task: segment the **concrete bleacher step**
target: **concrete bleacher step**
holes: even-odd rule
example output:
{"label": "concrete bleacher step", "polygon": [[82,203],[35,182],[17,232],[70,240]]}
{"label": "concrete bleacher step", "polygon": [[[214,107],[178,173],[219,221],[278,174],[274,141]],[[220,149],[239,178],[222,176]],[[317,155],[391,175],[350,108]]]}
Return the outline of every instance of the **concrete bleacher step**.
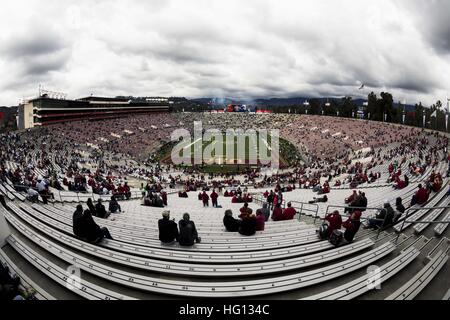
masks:
{"label": "concrete bleacher step", "polygon": [[421,252],[412,246],[399,255],[382,266],[373,270],[373,272],[352,281],[344,285],[319,294],[302,299],[304,300],[351,300],[371,290],[375,289],[384,282],[392,277],[415,259]]}
{"label": "concrete bleacher step", "polygon": [[433,279],[436,275],[441,270],[448,260],[448,252],[440,251],[419,272],[400,288],[395,292],[385,299],[388,300],[411,300],[415,298]]}
{"label": "concrete bleacher step", "polygon": [[34,250],[18,239],[14,236],[10,236],[7,240],[11,247],[25,259],[39,270],[45,275],[62,286],[64,286],[81,297],[92,300],[133,300],[132,297],[125,296],[119,293],[108,290],[86,280],[82,277],[70,277],[67,272],[67,268],[65,269],[40,255]]}
{"label": "concrete bleacher step", "polygon": [[[132,274],[99,264],[91,260],[84,262],[77,259],[77,265],[84,271],[125,286],[140,290],[180,296],[197,297],[206,297],[255,296],[292,290],[308,286],[341,276],[368,265],[374,261],[392,252],[395,247],[387,243],[382,246],[363,254],[336,264],[306,272],[260,280],[245,280],[237,282],[190,282],[169,280]],[[35,265],[44,273],[56,281],[63,284],[67,283],[67,277],[62,269],[51,262],[38,255],[34,250],[12,235],[8,241],[18,252]],[[82,280],[82,289],[75,288],[77,293],[85,294],[87,298],[102,299],[132,299],[98,286]]]}

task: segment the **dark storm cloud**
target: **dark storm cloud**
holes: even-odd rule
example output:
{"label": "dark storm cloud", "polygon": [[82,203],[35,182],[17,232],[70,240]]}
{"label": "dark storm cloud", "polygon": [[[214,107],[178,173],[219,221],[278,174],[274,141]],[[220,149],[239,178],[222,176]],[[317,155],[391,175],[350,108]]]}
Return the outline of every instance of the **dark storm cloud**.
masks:
{"label": "dark storm cloud", "polygon": [[10,40],[3,44],[3,48],[1,50],[6,56],[12,59],[22,58],[26,57],[44,55],[50,54],[63,49],[64,47],[62,40],[58,37],[54,37],[54,35],[38,34],[31,33],[29,34],[23,35],[9,39]]}
{"label": "dark storm cloud", "polygon": [[446,0],[403,0],[399,2],[403,7],[414,15],[417,22],[417,28],[422,33],[425,40],[439,53],[450,54],[450,1]]}
{"label": "dark storm cloud", "polygon": [[[449,42],[450,34],[447,16],[450,11],[450,1],[388,0],[366,1],[342,0],[301,1],[277,0],[195,0],[191,1],[135,0],[69,0],[63,1],[45,0],[17,0],[3,4],[0,13],[0,72],[9,76],[0,78],[0,89],[4,100],[11,101],[34,92],[39,82],[51,89],[67,91],[73,98],[89,94],[114,95],[118,94],[183,96],[196,98],[204,96],[258,98],[305,96],[338,96],[350,95],[361,97],[370,92],[390,91],[398,99],[431,103],[444,98],[450,82]],[[363,82],[366,86],[366,90],[357,90]]]}

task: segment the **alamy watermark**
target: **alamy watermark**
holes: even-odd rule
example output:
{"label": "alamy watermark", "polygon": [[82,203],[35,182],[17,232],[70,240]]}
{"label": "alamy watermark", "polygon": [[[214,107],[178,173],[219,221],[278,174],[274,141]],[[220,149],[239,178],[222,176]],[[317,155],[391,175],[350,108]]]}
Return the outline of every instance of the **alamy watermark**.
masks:
{"label": "alamy watermark", "polygon": [[218,129],[209,129],[204,131],[202,122],[194,122],[194,133],[193,138],[187,129],[179,129],[174,131],[171,136],[171,141],[179,143],[172,149],[171,158],[174,165],[192,165],[213,164],[223,165],[232,164],[239,164],[269,166],[273,170],[278,170],[280,165],[279,146],[279,130],[251,129],[247,130],[241,129],[227,129],[225,133]]}
{"label": "alamy watermark", "polygon": [[82,286],[81,281],[81,270],[78,266],[70,265],[66,270],[66,288],[72,291],[77,290],[81,290]]}
{"label": "alamy watermark", "polygon": [[381,290],[381,276],[382,276],[380,267],[373,265],[374,266],[369,266],[367,269],[368,278],[366,284],[368,289],[371,290]]}

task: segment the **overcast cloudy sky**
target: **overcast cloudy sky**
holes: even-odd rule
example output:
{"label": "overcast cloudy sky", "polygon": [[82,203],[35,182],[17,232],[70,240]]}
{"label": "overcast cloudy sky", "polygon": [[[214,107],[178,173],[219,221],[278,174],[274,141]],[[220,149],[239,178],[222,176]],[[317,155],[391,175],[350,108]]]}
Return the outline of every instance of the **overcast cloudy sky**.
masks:
{"label": "overcast cloudy sky", "polygon": [[[450,1],[446,0],[252,0],[103,0],[2,0],[0,14],[0,105],[16,104],[19,98],[33,96],[41,83],[46,89],[67,92],[71,99],[89,95],[120,95],[208,97],[269,97],[361,95],[369,92],[387,90],[395,94],[396,100],[405,99],[410,103],[421,101],[429,104],[450,94]],[[357,90],[361,83],[367,84],[364,91]]]}

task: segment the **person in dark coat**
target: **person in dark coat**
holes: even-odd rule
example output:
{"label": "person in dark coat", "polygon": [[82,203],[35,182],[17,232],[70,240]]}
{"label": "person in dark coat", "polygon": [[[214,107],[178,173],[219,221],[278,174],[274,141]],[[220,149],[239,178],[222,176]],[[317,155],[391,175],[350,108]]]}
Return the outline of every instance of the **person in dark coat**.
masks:
{"label": "person in dark coat", "polygon": [[267,198],[267,201],[269,205],[269,209],[272,210],[274,206],[274,201],[275,195],[273,191],[271,190]]}
{"label": "person in dark coat", "polygon": [[384,207],[376,217],[375,219],[370,219],[369,222],[368,226],[364,228],[368,229],[373,228],[371,229],[380,228],[385,228],[392,225],[394,220],[395,213],[393,208],[391,206],[388,201],[385,201]]}
{"label": "person in dark coat", "polygon": [[104,219],[106,219],[110,216],[109,215],[107,212],[105,207],[102,203],[102,199],[99,199],[97,204],[96,204],[95,208],[97,215],[97,217]]}
{"label": "person in dark coat", "polygon": [[97,213],[95,207],[91,198],[90,197],[87,201],[87,206],[93,216],[97,217]]}
{"label": "person in dark coat", "polygon": [[178,228],[176,223],[172,220],[170,220],[170,211],[164,211],[162,214],[163,218],[158,221],[159,235],[159,239],[162,243],[169,244],[170,244],[178,240],[179,234]]}
{"label": "person in dark coat", "polygon": [[179,234],[178,241],[181,246],[193,246],[195,242],[200,243],[202,239],[198,237],[198,233],[196,229],[195,223],[192,221],[190,221],[190,216],[187,212],[183,216],[183,220],[179,221]]}
{"label": "person in dark coat", "polygon": [[116,196],[112,196],[109,205],[109,212],[112,213],[122,212],[121,209],[121,207],[115,197]]}
{"label": "person in dark coat", "polygon": [[399,196],[396,200],[396,213],[394,217],[394,223],[398,222],[398,221],[401,217],[404,212],[405,214],[406,209],[403,204],[402,202],[402,198],[400,197]]}
{"label": "person in dark coat", "polygon": [[101,242],[104,238],[109,239],[113,239],[108,229],[106,228],[101,228],[94,220],[90,211],[88,209],[84,212],[82,225],[83,229],[82,234],[84,235],[83,239],[85,239],[91,243],[97,243]]}
{"label": "person in dark coat", "polygon": [[227,210],[226,209],[225,214],[223,221],[225,227],[228,232],[238,232],[240,225],[241,221],[237,219],[233,218],[233,214],[231,210]]}
{"label": "person in dark coat", "polygon": [[83,209],[82,205],[77,205],[76,210],[73,215],[73,234],[80,238],[85,238],[83,221],[84,223]]}

